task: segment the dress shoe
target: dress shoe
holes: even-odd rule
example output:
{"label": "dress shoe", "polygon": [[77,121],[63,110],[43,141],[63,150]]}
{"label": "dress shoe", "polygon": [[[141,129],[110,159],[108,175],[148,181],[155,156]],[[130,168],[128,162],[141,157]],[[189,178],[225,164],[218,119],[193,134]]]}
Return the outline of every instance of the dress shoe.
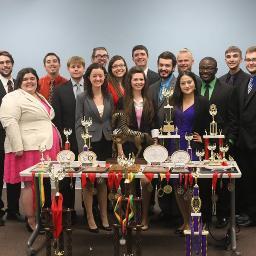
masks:
{"label": "dress shoe", "polygon": [[101,225],[100,228],[103,230],[108,231],[112,231],[112,228],[109,226],[105,226]]}
{"label": "dress shoe", "polygon": [[143,225],[141,228],[142,231],[147,231],[149,228],[149,226],[147,225]]}
{"label": "dress shoe", "polygon": [[14,220],[20,222],[24,222],[25,220],[24,216],[23,216],[18,212],[8,212],[7,210],[7,220]]}
{"label": "dress shoe", "polygon": [[92,229],[93,228],[88,228],[89,232],[94,233],[99,233],[99,229],[98,228]]}
{"label": "dress shoe", "polygon": [[215,227],[215,228],[220,229],[226,227],[228,224],[228,220],[225,218],[222,218],[218,219],[216,224]]}

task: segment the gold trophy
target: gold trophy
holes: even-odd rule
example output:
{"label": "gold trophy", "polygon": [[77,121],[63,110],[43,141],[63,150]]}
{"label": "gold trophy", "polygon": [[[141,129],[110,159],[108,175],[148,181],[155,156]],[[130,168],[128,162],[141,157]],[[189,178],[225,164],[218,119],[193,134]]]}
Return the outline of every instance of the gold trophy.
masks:
{"label": "gold trophy", "polygon": [[81,120],[81,123],[84,128],[84,132],[81,135],[83,139],[85,144],[84,145],[84,149],[82,150],[86,151],[90,149],[91,145],[91,137],[92,137],[89,133],[88,129],[92,124],[92,118],[90,117],[87,119],[86,120],[84,116]]}
{"label": "gold trophy", "polygon": [[221,146],[220,147],[219,149],[221,150],[219,151],[223,153],[223,156],[222,161],[225,162],[228,160],[225,158],[225,155],[229,149],[229,146],[228,145],[224,146],[225,145]]}
{"label": "gold trophy", "polygon": [[125,173],[125,182],[126,184],[130,183],[130,180],[128,178],[128,167],[133,166],[135,162],[135,158],[134,154],[129,153],[129,157],[127,159],[124,155],[120,156],[117,157],[117,163],[124,169]]}
{"label": "gold trophy", "polygon": [[211,104],[210,107],[209,112],[212,117],[212,122],[210,124],[210,135],[213,135],[214,136],[218,134],[217,125],[217,123],[214,118],[217,114],[217,108],[215,104]]}
{"label": "gold trophy", "polygon": [[39,150],[41,154],[41,158],[40,159],[41,163],[40,164],[42,168],[45,166],[45,162],[44,153],[47,149],[46,150],[46,145],[40,145],[39,148]]}
{"label": "gold trophy", "polygon": [[169,89],[164,88],[162,92],[162,94],[166,99],[167,103],[168,104],[164,106],[164,109],[167,109],[167,112],[165,118],[165,123],[167,123],[163,126],[163,130],[161,130],[169,135],[172,133],[170,132],[174,132],[174,127],[172,119],[172,114],[173,106],[170,105],[170,100],[169,102],[170,96],[171,98],[174,92],[174,89],[172,88],[168,90]]}
{"label": "gold trophy", "polygon": [[196,155],[199,159],[199,163],[202,164],[202,158],[205,154],[205,152],[203,149],[202,151],[196,150]]}
{"label": "gold trophy", "polygon": [[215,155],[214,151],[216,148],[216,143],[212,143],[214,144],[208,145],[207,149],[211,151],[210,159],[210,163],[208,164],[214,164],[212,165],[216,164],[215,161]]}

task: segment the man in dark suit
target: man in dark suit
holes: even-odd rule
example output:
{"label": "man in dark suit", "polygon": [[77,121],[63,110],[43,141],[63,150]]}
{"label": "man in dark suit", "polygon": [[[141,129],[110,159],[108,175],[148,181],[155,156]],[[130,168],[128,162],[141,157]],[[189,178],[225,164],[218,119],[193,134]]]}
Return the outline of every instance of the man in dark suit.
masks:
{"label": "man in dark suit", "polygon": [[[13,68],[14,60],[12,56],[9,52],[5,51],[1,51],[0,54],[0,106],[2,102],[2,98],[6,95],[6,93],[10,92],[14,90],[14,80],[12,77],[12,72]],[[7,219],[12,220],[23,220],[19,212],[19,201],[21,190],[21,183],[14,184],[6,183],[7,191],[7,210],[6,208],[7,215]],[[4,208],[4,204],[2,200],[3,179],[4,169],[4,153],[5,155],[4,149],[5,131],[0,122],[0,226],[5,224],[3,218],[5,213]]]}
{"label": "man in dark suit", "polygon": [[149,56],[148,53],[148,49],[143,45],[137,45],[133,47],[132,52],[132,58],[136,66],[137,66],[143,69],[146,76],[149,87],[151,85],[160,79],[159,75],[155,72],[148,68],[148,60]]}
{"label": "man in dark suit", "polygon": [[232,86],[239,86],[245,81],[247,81],[250,76],[250,75],[244,72],[240,67],[240,65],[242,61],[242,51],[236,46],[230,46],[225,52],[225,61],[229,69],[229,72],[219,78],[221,82],[229,84]]}
{"label": "man in dark suit", "polygon": [[[85,70],[85,63],[84,59],[78,56],[73,56],[68,60],[67,65],[68,70],[70,74],[71,78],[68,82],[56,88],[54,92],[53,97],[52,105],[55,111],[55,117],[53,121],[56,126],[61,134],[62,140],[63,145],[65,145],[66,138],[63,132],[64,128],[71,129],[72,133],[69,137],[70,146],[70,150],[74,152],[77,158],[78,153],[77,142],[75,132],[75,124],[76,96],[84,91],[84,81],[83,77]],[[71,182],[71,178],[64,178],[60,184],[60,191],[63,195],[63,204],[65,208],[69,208],[74,209],[75,197],[75,177]],[[75,217],[75,212],[73,215],[73,220]]]}
{"label": "man in dark suit", "polygon": [[237,194],[236,192],[237,202],[241,211],[250,217],[243,220],[239,225],[248,226],[256,225],[256,195],[255,191],[256,171],[256,117],[256,46],[252,46],[247,49],[245,57],[245,62],[246,68],[251,75],[248,79],[243,81],[240,85],[235,87],[233,91],[232,98],[231,119],[229,132],[230,134],[229,138],[231,143],[235,144],[238,149],[237,160],[239,166],[242,173],[242,178],[237,183]]}
{"label": "man in dark suit", "polygon": [[[209,100],[211,104],[215,104],[218,112],[216,118],[218,129],[221,129],[223,134],[227,135],[228,128],[229,122],[229,117],[228,113],[230,105],[230,100],[232,92],[232,87],[228,85],[221,82],[216,76],[218,70],[217,66],[217,62],[214,58],[210,57],[205,57],[200,61],[199,66],[199,73],[202,83],[199,88],[199,92]],[[200,188],[202,198],[203,202],[202,211],[205,222],[209,223],[211,220],[211,200],[209,200],[211,197],[210,180],[205,180],[207,181],[203,182]],[[220,228],[226,226],[227,222],[226,218],[228,214],[226,205],[228,204],[228,193],[221,190],[222,191],[217,191],[219,195],[219,200],[217,203],[217,216],[218,222],[216,227]]]}

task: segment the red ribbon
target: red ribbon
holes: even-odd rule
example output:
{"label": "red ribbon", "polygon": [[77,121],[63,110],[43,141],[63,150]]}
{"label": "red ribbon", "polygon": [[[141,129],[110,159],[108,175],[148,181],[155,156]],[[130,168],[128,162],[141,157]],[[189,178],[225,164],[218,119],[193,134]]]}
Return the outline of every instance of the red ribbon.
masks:
{"label": "red ribbon", "polygon": [[52,203],[51,207],[52,213],[52,218],[54,229],[53,233],[55,238],[57,239],[60,235],[62,231],[63,227],[62,226],[62,211],[63,197],[61,193],[59,193],[59,196],[54,196],[52,199]]}
{"label": "red ribbon", "polygon": [[228,172],[227,173],[227,174],[229,178],[229,182],[231,183],[232,175],[232,173]]}
{"label": "red ribbon", "polygon": [[209,151],[208,147],[209,143],[209,139],[207,138],[204,139],[204,144],[205,158],[207,161],[209,158]]}
{"label": "red ribbon", "polygon": [[73,172],[68,172],[68,176],[71,178],[73,178]]}
{"label": "red ribbon", "polygon": [[109,190],[112,190],[114,184],[115,178],[115,173],[111,172],[108,173],[108,178],[107,183]]}
{"label": "red ribbon", "polygon": [[148,180],[150,182],[151,182],[154,176],[154,174],[152,173],[144,173],[144,174]]}
{"label": "red ribbon", "polygon": [[126,221],[125,225],[122,225],[122,233],[125,234],[126,234],[126,230],[128,223],[129,214],[130,206],[130,197],[128,197],[127,200],[127,204],[125,217]]}
{"label": "red ribbon", "polygon": [[96,177],[96,173],[88,173],[88,177],[91,183],[94,184]]}
{"label": "red ribbon", "polygon": [[179,185],[181,186],[182,185],[183,175],[181,172],[179,175]]}
{"label": "red ribbon", "polygon": [[212,190],[215,191],[216,191],[216,187],[218,178],[218,173],[216,170],[213,174],[212,181]]}
{"label": "red ribbon", "polygon": [[83,190],[86,186],[87,181],[86,178],[86,173],[82,173],[81,176],[81,183]]}
{"label": "red ribbon", "polygon": [[189,186],[191,186],[192,188],[193,184],[193,177],[192,173],[189,173]]}
{"label": "red ribbon", "polygon": [[122,173],[120,172],[116,175],[115,176],[115,180],[114,181],[116,190],[118,190],[120,184],[123,177]]}
{"label": "red ribbon", "polygon": [[184,185],[185,191],[187,189],[188,179],[188,174],[185,174]]}
{"label": "red ribbon", "polygon": [[167,183],[168,185],[171,175],[172,174],[168,171],[167,173],[166,171],[166,175],[165,173]]}
{"label": "red ribbon", "polygon": [[65,150],[70,150],[70,143],[69,142],[65,142],[65,145],[64,146]]}

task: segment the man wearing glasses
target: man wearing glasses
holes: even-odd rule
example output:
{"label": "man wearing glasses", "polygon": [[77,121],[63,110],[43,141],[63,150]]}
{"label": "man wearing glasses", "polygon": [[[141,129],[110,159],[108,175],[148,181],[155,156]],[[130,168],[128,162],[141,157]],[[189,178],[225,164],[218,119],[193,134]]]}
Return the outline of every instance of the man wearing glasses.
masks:
{"label": "man wearing glasses", "polygon": [[242,226],[256,226],[256,195],[255,191],[256,171],[256,104],[256,46],[252,46],[246,50],[245,61],[246,70],[250,73],[250,77],[238,86],[234,88],[232,96],[231,120],[230,125],[229,140],[238,148],[237,161],[242,173],[242,178],[238,180],[236,197],[239,208],[243,214],[243,218],[239,218],[239,224]]}
{"label": "man wearing glasses", "polygon": [[109,56],[106,48],[104,47],[96,47],[95,49],[94,47],[91,58],[92,59],[92,63],[97,63],[104,66],[105,68],[109,60]]}

